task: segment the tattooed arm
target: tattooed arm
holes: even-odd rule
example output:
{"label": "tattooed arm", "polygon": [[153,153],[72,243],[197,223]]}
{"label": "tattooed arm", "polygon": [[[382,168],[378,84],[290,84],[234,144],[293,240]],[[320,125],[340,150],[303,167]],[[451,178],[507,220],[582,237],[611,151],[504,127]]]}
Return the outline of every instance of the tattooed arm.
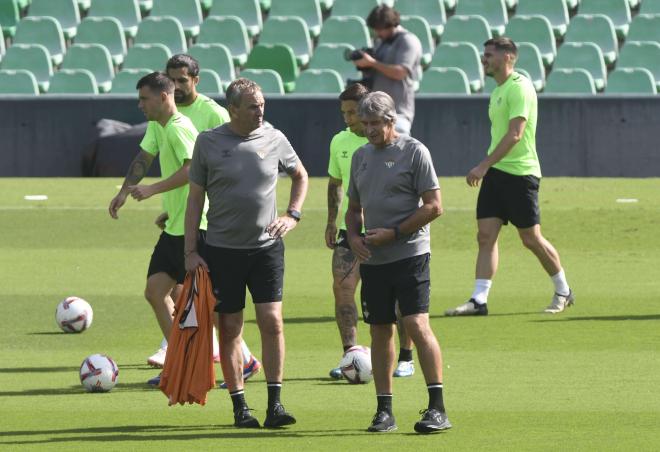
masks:
{"label": "tattooed arm", "polygon": [[109,213],[112,218],[117,219],[118,217],[117,212],[123,205],[130,191],[128,187],[138,184],[145,176],[153,161],[155,156],[145,151],[141,150],[139,154],[135,157],[131,163],[123,184],[119,192],[112,200],[109,207]]}
{"label": "tattooed arm", "polygon": [[342,198],[342,180],[331,177],[329,177],[327,192],[327,206],[328,210],[327,217],[327,224],[325,234],[325,240],[328,248],[332,249],[336,246],[337,228],[336,222]]}

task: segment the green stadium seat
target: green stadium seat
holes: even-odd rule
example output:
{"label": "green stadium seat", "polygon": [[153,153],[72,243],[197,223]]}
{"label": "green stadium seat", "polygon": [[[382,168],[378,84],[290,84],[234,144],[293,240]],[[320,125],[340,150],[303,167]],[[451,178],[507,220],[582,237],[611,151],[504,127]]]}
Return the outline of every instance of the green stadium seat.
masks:
{"label": "green stadium seat", "polygon": [[373,8],[377,6],[381,3],[379,0],[335,0],[332,9],[332,16],[338,17],[341,16],[357,16],[366,20],[367,17]]}
{"label": "green stadium seat", "polygon": [[5,44],[5,40],[2,34],[2,30],[0,26],[0,61],[2,61],[2,59],[6,51]]}
{"label": "green stadium seat", "polygon": [[19,9],[24,10],[30,5],[31,1],[32,0],[14,0],[17,4],[19,8]]}
{"label": "green stadium seat", "polygon": [[456,8],[457,4],[457,0],[444,0],[445,9],[449,11],[454,11]]}
{"label": "green stadium seat", "polygon": [[14,44],[9,48],[0,65],[0,69],[13,70],[17,70],[22,69],[30,71],[35,78],[41,92],[46,92],[48,89],[48,85],[53,72],[52,62],[48,51],[43,45],[37,44]]}
{"label": "green stadium seat", "polygon": [[545,16],[538,15],[532,16],[515,16],[510,19],[506,29],[506,36],[510,38],[516,43],[527,42],[535,44],[539,50],[545,66],[550,67],[554,61],[557,52],[555,39],[552,27],[549,21]]}
{"label": "green stadium seat", "polygon": [[297,93],[320,94],[340,94],[343,90],[345,85],[339,73],[331,69],[307,69],[301,73],[297,80],[294,92]]}
{"label": "green stadium seat", "polygon": [[197,39],[197,43],[218,43],[223,44],[229,49],[235,64],[240,66],[246,63],[251,46],[246,27],[242,20],[236,16],[210,16],[202,23],[199,35]]}
{"label": "green stadium seat", "polygon": [[581,0],[579,10],[579,14],[603,14],[609,17],[612,21],[618,37],[624,40],[627,35],[631,19],[631,11],[627,0]]}
{"label": "green stadium seat", "polygon": [[545,70],[539,49],[532,43],[524,42],[518,44],[518,56],[515,67],[517,71],[522,69],[526,72],[528,77],[532,82],[536,91],[541,92],[545,84]]}
{"label": "green stadium seat", "polygon": [[516,12],[516,17],[529,16],[534,16],[538,15],[546,17],[550,23],[553,29],[555,37],[559,38],[563,37],[567,29],[569,21],[569,14],[567,6],[564,0],[519,0]]}
{"label": "green stadium seat", "polygon": [[167,17],[147,17],[140,23],[134,43],[139,44],[147,44],[160,43],[166,45],[173,54],[185,53],[187,45],[185,35],[183,29],[179,20],[174,17],[165,16]]}
{"label": "green stadium seat", "polygon": [[92,72],[85,69],[62,69],[53,75],[50,84],[48,94],[99,94],[98,86]]}
{"label": "green stadium seat", "polygon": [[518,1],[519,0],[505,0],[505,5],[508,11],[513,11],[517,5]]}
{"label": "green stadium seat", "polygon": [[435,47],[435,43],[428,23],[426,19],[420,16],[401,16],[401,24],[404,28],[417,36],[422,45],[422,57],[421,59],[422,65],[426,66],[430,63]]}
{"label": "green stadium seat", "polygon": [[117,73],[113,80],[110,93],[115,94],[131,94],[135,95],[137,91],[136,89],[136,85],[139,80],[153,71],[147,68],[131,68],[127,69],[124,69]]}
{"label": "green stadium seat", "polygon": [[163,44],[157,43],[152,44],[136,44],[128,49],[122,66],[122,70],[129,69],[134,69],[147,68],[153,71],[160,71],[164,70],[167,60],[173,55],[168,47]]}
{"label": "green stadium seat", "polygon": [[0,26],[2,29],[3,36],[13,38],[16,31],[16,27],[20,20],[20,10],[17,4],[14,0],[0,0]]}
{"label": "green stadium seat", "polygon": [[62,61],[65,50],[65,43],[63,33],[58,21],[51,17],[25,17],[18,23],[13,42],[16,44],[40,44],[47,48],[54,65],[59,65]]}
{"label": "green stadium seat", "polygon": [[660,13],[656,14],[638,14],[631,22],[629,33],[626,39],[626,42],[640,41],[649,41],[660,42]]}
{"label": "green stadium seat", "polygon": [[493,36],[486,20],[481,16],[461,16],[455,15],[448,20],[445,26],[445,30],[441,40],[442,43],[457,42],[467,42],[471,43],[478,49],[482,49],[485,42]]}
{"label": "green stadium seat", "polygon": [[319,44],[316,48],[309,65],[309,69],[332,69],[339,73],[344,81],[351,79],[356,80],[361,78],[361,73],[356,68],[352,62],[346,60],[344,57],[345,51],[353,51],[354,47],[348,44]]}
{"label": "green stadium seat", "polygon": [[141,20],[140,10],[137,0],[93,0],[88,13],[88,17],[114,17],[121,23],[124,33],[127,38],[133,38],[137,35],[138,26]]}
{"label": "green stadium seat", "polygon": [[660,0],[643,0],[639,10],[639,14],[660,14]]}
{"label": "green stadium seat", "polygon": [[0,72],[0,95],[14,94],[19,95],[38,95],[39,93],[37,82],[34,76],[30,71],[21,69],[13,70],[6,70],[2,69]]}
{"label": "green stadium seat", "polygon": [[293,51],[299,66],[307,66],[312,52],[312,44],[306,23],[300,17],[270,17],[264,24],[262,32],[259,38],[259,44],[287,44]]}
{"label": "green stadium seat", "polygon": [[272,69],[276,71],[282,79],[284,86],[285,92],[292,92],[295,86],[295,81],[298,77],[299,71],[293,51],[288,45],[280,44],[259,44],[253,48],[245,65],[246,69]]}
{"label": "green stadium seat", "polygon": [[85,69],[90,71],[95,78],[99,91],[104,93],[109,92],[112,85],[112,80],[114,77],[114,70],[111,57],[109,52],[102,44],[75,44],[68,49],[61,66],[62,69]]}
{"label": "green stadium seat", "polygon": [[311,37],[315,38],[319,36],[323,24],[321,6],[318,0],[274,0],[269,15],[270,18],[280,16],[297,16],[304,20],[307,25]]}
{"label": "green stadium seat", "polygon": [[153,0],[139,0],[139,6],[142,16],[145,16],[149,14],[153,6]]}
{"label": "green stadium seat", "polygon": [[614,63],[618,55],[618,43],[613,24],[609,17],[602,14],[586,15],[580,14],[573,17],[567,31],[564,42],[593,42],[601,49],[606,64],[610,65]]}
{"label": "green stadium seat", "polygon": [[77,0],[77,4],[79,9],[79,13],[82,15],[88,11],[91,5],[91,0]]}
{"label": "green stadium seat", "polygon": [[596,94],[596,88],[594,80],[589,71],[581,68],[570,69],[564,68],[557,68],[552,71],[547,78],[544,93],[559,94]]}
{"label": "green stadium seat", "polygon": [[631,10],[636,9],[639,5],[641,1],[642,0],[628,0],[628,3]]}
{"label": "green stadium seat", "polygon": [[96,43],[104,45],[110,53],[114,64],[118,66],[123,62],[124,56],[127,50],[125,36],[120,22],[115,17],[87,17],[80,23],[75,41],[76,44],[87,44]]}
{"label": "green stadium seat", "polygon": [[157,0],[154,4],[150,14],[151,17],[159,17],[170,16],[175,17],[180,21],[186,36],[190,38],[195,38],[199,33],[201,24],[203,20],[201,6],[198,0]]}
{"label": "green stadium seat", "polygon": [[559,49],[557,57],[553,69],[562,68],[574,69],[579,68],[585,69],[592,75],[597,90],[602,91],[606,85],[606,77],[607,71],[602,53],[599,47],[595,44],[590,42],[582,43],[577,43],[569,42],[563,44]]}
{"label": "green stadium seat", "polygon": [[197,44],[189,48],[188,54],[199,62],[201,68],[212,70],[216,73],[227,86],[230,82],[236,78],[235,73],[235,69],[229,49],[222,44]]}
{"label": "green stadium seat", "polygon": [[397,0],[395,7],[402,16],[419,16],[426,19],[430,27],[433,37],[437,39],[443,34],[445,24],[447,20],[445,7],[442,0]]}
{"label": "green stadium seat", "polygon": [[262,31],[262,18],[260,6],[258,0],[242,0],[240,1],[215,1],[209,13],[210,16],[236,16],[242,19],[251,38],[257,35]]}
{"label": "green stadium seat", "polygon": [[[220,76],[214,71],[209,69],[200,69],[199,77],[199,81],[196,87],[197,91],[208,96],[216,96],[224,93],[224,88],[223,83]],[[232,81],[227,81],[227,86],[230,82]]]}
{"label": "green stadium seat", "polygon": [[269,11],[271,7],[271,0],[259,0],[259,3],[261,11],[265,13]]}
{"label": "green stadium seat", "polygon": [[246,69],[241,72],[241,77],[246,78],[255,82],[260,86],[264,94],[279,94],[283,95],[285,93],[282,79],[278,73],[271,69]]}
{"label": "green stadium seat", "polygon": [[472,92],[477,92],[481,90],[484,80],[484,75],[479,52],[476,46],[470,43],[441,43],[436,49],[431,63],[431,67],[457,67],[463,70],[467,74]]}
{"label": "green stadium seat", "polygon": [[640,68],[619,68],[609,74],[607,87],[604,93],[613,94],[649,94],[654,95],[658,92],[653,74],[648,69]]}
{"label": "green stadium seat", "polygon": [[620,52],[617,68],[624,68],[629,67],[634,68],[639,67],[648,69],[653,75],[659,90],[660,88],[660,43],[654,42],[627,42],[622,48]]}
{"label": "green stadium seat", "polygon": [[418,92],[422,94],[471,94],[470,86],[467,75],[462,69],[453,67],[443,68],[436,68],[432,67],[425,72]]}
{"label": "green stadium seat", "polygon": [[508,21],[508,14],[503,0],[460,0],[456,8],[455,15],[480,15],[485,18],[494,36],[500,36],[504,34],[505,28]]}
{"label": "green stadium seat", "polygon": [[[497,87],[497,83],[495,82],[494,78],[487,76],[486,75],[483,90],[482,92],[485,94],[490,94]],[[526,77],[531,80],[529,73],[520,67],[516,67],[514,71]]]}
{"label": "green stadium seat", "polygon": [[80,22],[80,14],[75,0],[32,0],[28,10],[28,16],[33,17],[53,17],[58,21],[66,38],[71,39],[76,36],[77,27]]}
{"label": "green stadium seat", "polygon": [[323,12],[327,12],[330,11],[334,3],[334,0],[319,0],[319,2]]}
{"label": "green stadium seat", "polygon": [[210,10],[213,4],[213,0],[200,0],[200,5],[204,14],[207,14]]}
{"label": "green stadium seat", "polygon": [[324,23],[319,39],[319,44],[330,43],[344,43],[349,44],[358,49],[372,46],[372,41],[364,19],[356,16],[336,17],[330,16]]}
{"label": "green stadium seat", "polygon": [[571,11],[575,10],[579,5],[580,1],[581,0],[564,0],[568,9]]}

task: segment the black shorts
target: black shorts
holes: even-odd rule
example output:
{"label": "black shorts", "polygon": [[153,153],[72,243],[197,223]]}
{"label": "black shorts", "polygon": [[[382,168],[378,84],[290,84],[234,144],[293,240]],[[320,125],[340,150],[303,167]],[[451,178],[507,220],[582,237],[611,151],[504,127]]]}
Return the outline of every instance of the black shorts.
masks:
{"label": "black shorts", "polygon": [[284,270],[284,245],[282,240],[278,240],[272,245],[264,248],[248,249],[238,249],[214,247],[207,244],[206,251],[206,261],[209,267],[210,275],[217,301],[215,311],[226,314],[239,312],[245,308],[246,286],[250,293],[254,303],[281,302],[283,294]]}
{"label": "black shorts", "polygon": [[477,219],[492,218],[501,218],[506,226],[509,221],[518,228],[528,228],[540,223],[540,211],[538,203],[538,195],[540,179],[534,175],[519,176],[513,175],[494,168],[490,168],[483,179],[477,202]]}
{"label": "black shorts", "polygon": [[[338,232],[338,234],[335,247],[342,247],[350,250],[351,249],[348,241],[347,232],[346,230],[340,229]],[[364,234],[361,233],[360,236],[364,237]]]}
{"label": "black shorts", "polygon": [[[166,273],[179,284],[183,284],[186,273],[185,268],[184,245],[184,236],[173,236],[163,231],[160,236],[158,241],[154,248],[149,265],[147,278],[157,273]],[[204,252],[206,231],[200,230],[198,236],[198,253],[203,256]]]}
{"label": "black shorts", "polygon": [[369,324],[387,324],[396,322],[397,318],[395,305],[398,304],[402,317],[415,314],[428,313],[430,300],[430,253],[424,254],[381,265],[360,265],[360,272],[362,280],[361,295],[361,301],[364,321]]}

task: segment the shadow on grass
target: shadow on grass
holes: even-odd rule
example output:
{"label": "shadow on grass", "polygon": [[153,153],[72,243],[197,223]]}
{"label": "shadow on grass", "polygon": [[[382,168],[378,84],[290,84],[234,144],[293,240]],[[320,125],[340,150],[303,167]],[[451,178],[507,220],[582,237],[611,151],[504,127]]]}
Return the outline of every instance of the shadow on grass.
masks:
{"label": "shadow on grass", "polygon": [[[63,388],[39,388],[11,391],[0,391],[0,397],[7,396],[54,396],[67,395],[88,394],[81,385],[77,385]],[[119,383],[118,386],[111,392],[123,392],[146,391],[155,391],[156,389],[144,383]],[[97,397],[103,397],[105,393],[92,393],[92,396]]]}
{"label": "shadow on grass", "polygon": [[[0,374],[7,373],[41,373],[64,372],[78,371],[80,366],[55,366],[53,367],[18,367],[0,368]],[[150,369],[150,367],[146,365],[138,364],[122,364],[120,369]]]}
{"label": "shadow on grass", "polygon": [[524,316],[538,315],[542,315],[544,313],[537,311],[530,312],[522,312],[500,313],[495,313],[489,312],[487,316],[448,316],[440,314],[431,315],[430,318],[433,319],[447,319],[470,318],[478,318],[501,317]]}
{"label": "shadow on grass", "polygon": [[547,319],[533,320],[533,322],[546,322],[587,321],[626,321],[630,320],[635,321],[656,320],[660,320],[660,314],[649,314],[645,315],[629,315],[607,316],[595,316],[573,317],[564,317],[551,319]]}
{"label": "shadow on grass", "polygon": [[71,333],[66,333],[62,331],[50,331],[48,332],[30,332],[25,334],[30,335],[60,335],[73,334]]}
{"label": "shadow on grass", "polygon": [[[306,324],[329,323],[333,323],[336,321],[334,317],[326,316],[321,316],[317,317],[302,317],[284,318],[284,324]],[[245,323],[256,324],[256,319],[245,320]]]}

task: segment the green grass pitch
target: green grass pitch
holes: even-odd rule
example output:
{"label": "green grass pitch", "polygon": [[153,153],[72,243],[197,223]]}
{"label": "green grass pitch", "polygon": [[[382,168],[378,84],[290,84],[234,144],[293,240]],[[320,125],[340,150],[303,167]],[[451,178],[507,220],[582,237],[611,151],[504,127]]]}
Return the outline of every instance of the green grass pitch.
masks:
{"label": "green grass pitch", "polygon": [[[326,374],[339,361],[341,349],[333,314],[329,251],[324,246],[326,179],[312,179],[302,222],[286,239],[285,329],[287,348],[283,401],[299,422],[285,431],[232,429],[231,402],[223,390],[212,390],[207,406],[168,406],[163,394],[144,385],[156,373],[145,364],[161,340],[155,320],[142,295],[147,264],[159,232],[152,222],[160,211],[158,198],[139,203],[129,199],[117,222],[110,219],[106,209],[120,179],[3,179],[0,183],[0,259],[2,323],[0,335],[0,450],[237,450],[611,450],[657,450],[660,444],[660,281],[658,271],[660,212],[659,179],[545,179],[541,187],[543,231],[558,249],[576,297],[576,306],[559,316],[540,313],[550,300],[553,286],[533,256],[522,247],[512,226],[504,229],[500,242],[501,264],[490,295],[489,318],[444,318],[443,311],[466,300],[471,291],[476,250],[474,210],[477,191],[469,188],[461,178],[442,179],[445,214],[432,225],[432,325],[443,348],[445,401],[454,429],[435,436],[415,435],[412,428],[428,399],[419,367],[413,378],[395,380],[394,405],[399,431],[381,435],[365,433],[376,405],[373,384],[354,386],[330,380]],[[78,380],[78,366],[92,352],[111,355],[120,366],[119,385],[109,394],[85,394]],[[81,335],[60,333],[53,316],[58,301],[71,294],[86,298],[94,308],[94,324]],[[263,422],[266,394],[262,373],[246,384],[246,398]],[[245,338],[257,356],[261,352],[251,304],[247,304]],[[279,207],[285,207],[289,185],[287,178],[279,186]],[[359,325],[359,343],[369,345],[368,329]],[[25,201],[24,195],[48,195],[48,201]]]}

